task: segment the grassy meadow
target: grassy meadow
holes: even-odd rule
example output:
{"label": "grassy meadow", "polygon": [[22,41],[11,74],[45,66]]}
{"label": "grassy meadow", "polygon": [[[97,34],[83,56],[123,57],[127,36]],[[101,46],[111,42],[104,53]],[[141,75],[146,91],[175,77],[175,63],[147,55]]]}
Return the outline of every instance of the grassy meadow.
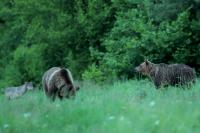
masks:
{"label": "grassy meadow", "polygon": [[131,81],[116,82],[111,85],[98,85],[88,82],[83,83],[83,84],[75,99],[65,100],[61,101],[58,99],[54,102],[52,102],[45,96],[43,91],[38,90],[30,91],[25,95],[20,98],[13,100],[7,100],[4,95],[0,95],[0,133],[57,133],[55,132],[62,133],[157,133],[155,132],[164,133],[186,133],[191,132],[195,133],[200,131],[200,83],[198,83],[191,89],[187,90],[179,89],[181,88],[169,87],[164,89],[156,90],[153,84],[146,80],[129,80]]}

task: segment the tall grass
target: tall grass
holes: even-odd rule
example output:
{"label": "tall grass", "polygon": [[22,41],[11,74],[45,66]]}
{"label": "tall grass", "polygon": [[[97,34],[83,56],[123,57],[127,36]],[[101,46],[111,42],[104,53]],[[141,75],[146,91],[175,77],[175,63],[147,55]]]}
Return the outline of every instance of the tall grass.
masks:
{"label": "tall grass", "polygon": [[51,102],[44,94],[42,91],[36,90],[28,93],[20,98],[8,101],[2,94],[0,97],[0,132],[5,133],[53,133],[57,132],[76,133],[138,133],[142,132],[147,133],[164,132],[169,133],[178,132],[182,133],[187,132],[200,132],[200,83],[197,83],[193,88],[186,90],[178,88],[172,87],[156,90],[154,86],[151,82],[144,80],[139,81],[135,80],[130,81],[116,82],[111,85],[102,85],[102,86],[91,83],[85,82],[78,93],[75,99],[65,100],[61,101],[57,99],[55,102]]}

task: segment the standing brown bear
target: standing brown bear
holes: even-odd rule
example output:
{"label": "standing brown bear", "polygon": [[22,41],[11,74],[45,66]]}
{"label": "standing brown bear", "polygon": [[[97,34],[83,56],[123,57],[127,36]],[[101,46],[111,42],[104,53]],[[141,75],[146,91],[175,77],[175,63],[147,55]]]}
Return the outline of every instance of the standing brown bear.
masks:
{"label": "standing brown bear", "polygon": [[134,69],[136,70],[136,71],[141,73],[150,77],[154,83],[157,89],[162,86],[169,85],[175,86],[176,85],[188,85],[191,83],[195,83],[196,79],[196,74],[195,70],[188,66],[183,64],[172,64],[168,65],[163,63],[157,64],[151,63],[150,61],[146,60],[144,62]]}
{"label": "standing brown bear", "polygon": [[57,95],[60,99],[64,98],[68,98],[72,96],[75,96],[77,90],[79,90],[79,87],[75,86],[73,80],[71,73],[68,69],[64,68],[56,67],[54,67],[45,72],[42,78],[42,82],[44,90],[46,95],[54,101]]}

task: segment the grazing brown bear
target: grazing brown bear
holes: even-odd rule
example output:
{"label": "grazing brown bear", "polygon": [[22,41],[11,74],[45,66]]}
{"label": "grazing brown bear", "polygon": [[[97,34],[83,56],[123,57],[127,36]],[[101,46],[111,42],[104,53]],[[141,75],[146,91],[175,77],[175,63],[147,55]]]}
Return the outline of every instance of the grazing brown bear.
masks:
{"label": "grazing brown bear", "polygon": [[75,86],[73,80],[71,73],[68,69],[64,68],[57,67],[53,67],[44,73],[42,80],[43,87],[46,95],[54,101],[57,95],[60,99],[64,98],[68,98],[72,96],[75,96],[76,91],[79,90],[79,87]]}
{"label": "grazing brown bear", "polygon": [[196,74],[195,70],[188,66],[183,64],[172,64],[168,65],[163,63],[157,64],[151,63],[151,62],[146,60],[146,61],[141,64],[137,67],[135,69],[136,71],[141,73],[145,75],[148,75],[153,81],[157,89],[158,88],[162,86],[169,85],[175,86],[176,85],[188,85],[192,83],[195,83],[196,79]]}

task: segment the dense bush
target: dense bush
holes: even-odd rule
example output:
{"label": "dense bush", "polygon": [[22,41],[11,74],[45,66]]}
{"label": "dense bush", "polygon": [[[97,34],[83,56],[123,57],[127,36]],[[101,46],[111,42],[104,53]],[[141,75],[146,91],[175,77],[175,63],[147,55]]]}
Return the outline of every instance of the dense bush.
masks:
{"label": "dense bush", "polygon": [[43,61],[42,53],[43,49],[44,51],[45,45],[41,44],[42,45],[35,45],[30,47],[26,47],[22,45],[17,48],[14,52],[13,54],[13,58],[5,67],[4,71],[1,73],[4,78],[0,81],[0,85],[4,86],[5,85],[11,85],[9,84],[15,85],[22,84],[27,81],[34,81],[38,83],[40,82],[45,67],[43,66],[45,65]]}
{"label": "dense bush", "polygon": [[[113,16],[112,6],[109,6],[111,2],[102,0],[96,1],[91,0],[87,1],[71,1],[65,0],[59,1],[37,0],[34,1],[30,0],[19,0],[11,1],[4,0],[0,2],[0,22],[5,22],[0,24],[1,33],[0,38],[0,47],[2,48],[0,51],[0,65],[2,66],[0,69],[0,78],[2,86],[10,84],[19,84],[24,81],[31,80],[40,83],[41,75],[47,68],[55,66],[63,66],[67,67],[72,71],[75,78],[81,78],[82,73],[92,61],[90,55],[89,47],[100,47],[100,40],[109,29],[114,21]],[[37,56],[34,60],[30,59],[32,64],[29,65],[29,69],[23,67],[22,62],[25,64],[29,58],[31,58]],[[21,54],[23,53],[29,54],[28,49],[31,48],[31,52],[36,55],[24,56]],[[13,80],[12,73],[18,74],[18,80]],[[41,46],[45,44],[45,47]]]}
{"label": "dense bush", "polygon": [[[173,10],[173,15],[172,12],[166,12],[165,15],[167,16],[162,16],[160,12],[152,12],[151,8],[153,3],[145,2],[134,3],[138,6],[128,7],[131,9],[122,10],[117,12],[116,19],[114,26],[112,29],[103,40],[101,45],[105,47],[105,51],[101,51],[92,49],[91,52],[94,57],[99,61],[99,69],[101,69],[97,71],[102,71],[107,78],[132,78],[134,75],[133,68],[141,62],[146,58],[156,63],[164,62],[165,63],[184,63],[196,68],[197,71],[199,71],[200,62],[199,61],[200,38],[199,25],[196,23],[199,22],[199,16],[194,16],[193,11],[194,10],[193,6],[189,4],[189,0],[184,7],[179,9]],[[168,0],[161,2],[160,0],[159,6],[163,5],[168,6],[170,11],[176,5],[182,1],[170,1],[171,3],[170,5]],[[154,8],[158,8],[156,4],[154,2]],[[198,14],[200,10],[196,10],[196,14]],[[176,18],[172,17],[176,13]],[[95,74],[91,79],[95,78]],[[159,19],[157,18],[161,15]],[[171,4],[173,4],[172,8]]]}
{"label": "dense bush", "polygon": [[[195,68],[200,73],[200,9],[200,0],[167,0],[111,0],[62,0],[58,1],[52,0],[2,0],[0,3],[0,61],[0,86],[5,86],[13,84],[19,84],[29,80],[40,84],[41,75],[47,69],[53,66],[64,66],[69,68],[76,79],[81,79],[100,81],[110,80],[120,78],[130,78],[134,77],[133,68],[146,58],[156,63],[160,62],[169,63],[185,63]],[[13,72],[18,78],[13,77]]]}

